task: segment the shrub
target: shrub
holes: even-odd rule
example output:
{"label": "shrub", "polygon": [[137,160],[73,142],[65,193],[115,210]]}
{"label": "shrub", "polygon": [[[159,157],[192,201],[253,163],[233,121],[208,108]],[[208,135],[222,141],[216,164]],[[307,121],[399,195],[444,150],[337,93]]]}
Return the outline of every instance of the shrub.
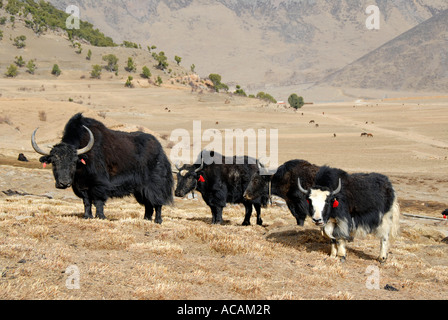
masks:
{"label": "shrub", "polygon": [[16,46],[18,48],[24,48],[26,45],[25,40],[26,42],[26,37],[25,35],[21,35],[14,38],[14,46]]}
{"label": "shrub", "polygon": [[103,56],[102,60],[107,62],[107,67],[106,65],[105,69],[111,72],[117,72],[118,70],[118,63],[119,59],[114,55],[112,54],[108,54],[110,55]]}
{"label": "shrub", "polygon": [[146,66],[145,65],[142,69],[142,74],[140,75],[144,78],[149,79],[151,77],[151,73],[148,67]]}
{"label": "shrub", "polygon": [[259,100],[260,99],[274,103],[277,103],[277,100],[269,94],[268,94],[264,92],[259,92],[259,94],[258,92],[256,96]]}
{"label": "shrub", "polygon": [[132,83],[133,78],[132,76],[128,76],[127,80],[125,84],[125,87],[132,88],[134,87]]}
{"label": "shrub", "polygon": [[93,52],[89,49],[86,59],[89,60],[91,60],[92,53]]}
{"label": "shrub", "polygon": [[210,73],[209,78],[212,82],[216,91],[219,92],[219,90],[223,89],[226,91],[230,90],[229,89],[229,88],[226,84],[222,83],[221,82],[221,75],[217,74],[211,74]]}
{"label": "shrub", "polygon": [[33,60],[30,60],[27,64],[26,66],[27,70],[28,73],[33,74],[34,74],[36,67],[36,66]]}
{"label": "shrub", "polygon": [[101,73],[102,67],[99,65],[93,65],[92,68],[93,68],[91,72],[91,78],[93,78],[100,79],[101,75]]}
{"label": "shrub", "polygon": [[17,57],[16,55],[15,59],[15,63],[18,67],[22,67],[25,66],[25,62],[22,57],[22,56]]}
{"label": "shrub", "polygon": [[136,70],[136,66],[132,58],[133,57],[129,57],[128,59],[127,66],[125,68],[126,71],[131,72],[135,72]]}
{"label": "shrub", "polygon": [[8,67],[8,68],[5,74],[8,77],[16,77],[18,73],[18,69],[16,65],[12,64]]}
{"label": "shrub", "polygon": [[51,72],[51,74],[56,75],[54,76],[59,76],[61,73],[61,71],[58,65],[56,64],[55,63]]}
{"label": "shrub", "polygon": [[241,89],[241,88],[238,84],[236,87],[236,91],[234,93],[238,95],[244,96],[248,96],[247,95],[243,89]]}
{"label": "shrub", "polygon": [[160,86],[163,82],[161,77],[159,76],[158,75],[156,82],[156,84]]}
{"label": "shrub", "polygon": [[182,58],[176,55],[175,58],[174,58],[178,66],[179,64],[180,66],[180,63],[182,59]]}

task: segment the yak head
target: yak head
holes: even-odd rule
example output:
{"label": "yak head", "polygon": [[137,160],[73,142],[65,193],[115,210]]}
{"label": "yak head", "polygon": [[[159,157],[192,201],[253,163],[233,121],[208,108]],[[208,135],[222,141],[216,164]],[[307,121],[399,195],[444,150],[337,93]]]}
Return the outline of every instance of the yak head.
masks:
{"label": "yak head", "polygon": [[53,146],[49,153],[42,150],[37,144],[35,140],[35,135],[38,129],[34,130],[31,140],[32,146],[35,151],[44,156],[39,159],[40,163],[48,164],[52,164],[53,173],[56,183],[56,188],[61,189],[66,189],[72,185],[76,169],[78,162],[84,161],[82,155],[90,151],[94,144],[94,137],[91,131],[86,126],[82,126],[89,132],[89,143],[83,149],[76,149],[73,145],[63,142]]}
{"label": "yak head", "polygon": [[195,164],[191,165],[185,164],[181,167],[176,163],[177,175],[177,185],[175,191],[175,197],[183,197],[190,192],[197,188],[198,182],[204,182],[203,179],[199,172],[203,169],[204,165],[203,159],[201,164],[198,168]]}
{"label": "yak head", "polygon": [[272,179],[273,175],[261,174],[267,171],[262,164],[257,160],[258,171],[253,174],[249,183],[247,186],[243,196],[247,200],[253,200],[258,198],[263,195],[266,191],[270,182]]}
{"label": "yak head", "polygon": [[339,202],[336,196],[341,192],[342,186],[341,179],[339,179],[339,183],[337,188],[334,191],[327,187],[315,187],[305,190],[301,185],[299,177],[298,182],[299,190],[306,195],[309,205],[309,213],[314,223],[319,226],[324,226],[328,221],[331,215],[331,211],[339,206]]}

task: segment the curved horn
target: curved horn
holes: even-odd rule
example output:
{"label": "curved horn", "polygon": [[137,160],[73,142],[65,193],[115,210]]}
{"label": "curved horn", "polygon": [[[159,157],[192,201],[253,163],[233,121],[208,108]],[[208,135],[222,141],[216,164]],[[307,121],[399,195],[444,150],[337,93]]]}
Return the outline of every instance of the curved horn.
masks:
{"label": "curved horn", "polygon": [[301,185],[300,178],[298,178],[298,187],[301,192],[305,194],[308,194],[308,191],[304,189]]}
{"label": "curved horn", "polygon": [[175,164],[176,169],[179,171],[181,171],[181,167],[180,169],[179,164],[178,160]]}
{"label": "curved horn", "polygon": [[201,161],[201,165],[197,170],[196,168],[195,172],[198,172],[202,170],[204,166],[204,161],[202,157]]}
{"label": "curved horn", "polygon": [[337,188],[337,189],[332,192],[332,195],[336,195],[337,194],[341,191],[342,187],[341,177],[340,179],[339,177],[339,184]]}
{"label": "curved horn", "polygon": [[87,146],[81,149],[78,149],[77,152],[78,155],[84,154],[88,152],[93,148],[94,142],[94,138],[93,134],[90,129],[83,125],[84,128],[88,131],[89,135],[89,142]]}
{"label": "curved horn", "polygon": [[35,135],[37,131],[40,128],[36,128],[32,135],[31,139],[31,143],[34,150],[38,153],[42,155],[48,156],[49,154],[49,153],[42,150],[37,144],[35,140]]}

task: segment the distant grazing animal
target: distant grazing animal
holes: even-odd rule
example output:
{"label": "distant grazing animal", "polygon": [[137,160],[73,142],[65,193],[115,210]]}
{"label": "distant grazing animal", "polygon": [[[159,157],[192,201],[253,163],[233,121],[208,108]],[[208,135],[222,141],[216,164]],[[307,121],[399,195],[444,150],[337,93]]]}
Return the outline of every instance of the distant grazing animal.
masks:
{"label": "distant grazing animal", "polygon": [[334,138],[338,137],[337,136],[335,132],[334,134]]}
{"label": "distant grazing animal", "polygon": [[301,184],[301,179],[298,180],[298,185],[301,192],[306,195],[310,205],[309,213],[314,223],[322,228],[325,235],[331,239],[331,257],[339,257],[345,262],[346,254],[346,241],[351,241],[355,235],[375,233],[381,240],[381,247],[378,261],[383,262],[387,261],[389,245],[389,238],[397,234],[399,222],[399,206],[395,192],[391,183],[386,176],[376,173],[365,174],[361,173],[349,174],[342,170],[325,166],[318,171],[313,187],[306,189]]}
{"label": "distant grazing animal", "polygon": [[369,133],[368,132],[367,137],[372,137],[373,139],[373,134]]}
{"label": "distant grazing animal", "polygon": [[105,219],[103,207],[109,197],[123,197],[133,194],[139,203],[145,206],[145,219],[151,220],[155,208],[156,215],[155,222],[162,223],[161,212],[162,206],[173,202],[172,188],[174,184],[171,165],[160,144],[154,136],[140,132],[127,133],[108,129],[99,121],[90,118],[86,118],[79,112],[71,118],[66,125],[61,142],[53,147],[49,153],[42,150],[35,141],[36,128],[31,138],[32,145],[35,151],[43,155],[40,159],[42,163],[47,164],[51,163],[56,184],[56,188],[65,189],[71,186],[75,194],[84,200],[84,218],[92,218],[92,204],[96,205],[96,218]]}
{"label": "distant grazing animal", "polygon": [[[257,224],[262,226],[261,211],[261,207],[267,205],[268,201],[267,189],[260,193],[258,197],[250,200],[244,199],[243,194],[252,176],[258,169],[255,159],[244,156],[244,164],[237,164],[237,156],[233,156],[231,164],[226,164],[225,157],[219,154],[214,154],[212,151],[210,156],[216,159],[221,159],[221,164],[216,163],[206,164],[201,153],[200,158],[201,164],[185,164],[180,168],[176,163],[177,173],[177,186],[175,192],[175,197],[183,197],[191,191],[196,190],[200,192],[204,200],[211,210],[212,214],[212,224],[220,224],[223,222],[222,217],[223,208],[229,203],[242,203],[245,208],[245,217],[242,225],[246,226],[250,224],[250,220],[253,208],[254,207],[257,213]],[[253,164],[248,163],[251,158]]]}
{"label": "distant grazing animal", "polygon": [[315,127],[319,127],[319,124],[315,124]]}
{"label": "distant grazing animal", "polygon": [[261,173],[266,170],[260,163],[258,172],[254,173],[249,184],[243,196],[247,199],[253,199],[263,194],[270,184],[271,190],[271,194],[278,196],[284,199],[291,213],[296,219],[298,225],[303,226],[309,210],[306,198],[300,191],[297,184],[297,180],[299,177],[306,189],[312,186],[319,167],[304,160],[290,160],[279,167],[274,174],[266,175]]}
{"label": "distant grazing animal", "polygon": [[308,123],[312,124],[315,123],[315,122],[316,121],[312,120]]}
{"label": "distant grazing animal", "polygon": [[363,132],[362,134],[361,132],[361,137],[369,135],[367,133]]}

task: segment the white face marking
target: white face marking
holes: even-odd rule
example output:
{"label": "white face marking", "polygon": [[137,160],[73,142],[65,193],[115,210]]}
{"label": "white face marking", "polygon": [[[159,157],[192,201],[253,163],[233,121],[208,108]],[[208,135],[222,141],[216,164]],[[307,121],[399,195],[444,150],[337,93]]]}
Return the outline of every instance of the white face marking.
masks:
{"label": "white face marking", "polygon": [[180,174],[183,178],[188,172],[187,170],[182,170],[180,173]]}
{"label": "white face marking", "polygon": [[330,192],[328,191],[324,191],[316,189],[311,189],[310,195],[309,197],[312,202],[313,207],[314,211],[312,215],[312,218],[316,221],[323,220],[322,212],[323,212],[327,198],[330,194]]}

